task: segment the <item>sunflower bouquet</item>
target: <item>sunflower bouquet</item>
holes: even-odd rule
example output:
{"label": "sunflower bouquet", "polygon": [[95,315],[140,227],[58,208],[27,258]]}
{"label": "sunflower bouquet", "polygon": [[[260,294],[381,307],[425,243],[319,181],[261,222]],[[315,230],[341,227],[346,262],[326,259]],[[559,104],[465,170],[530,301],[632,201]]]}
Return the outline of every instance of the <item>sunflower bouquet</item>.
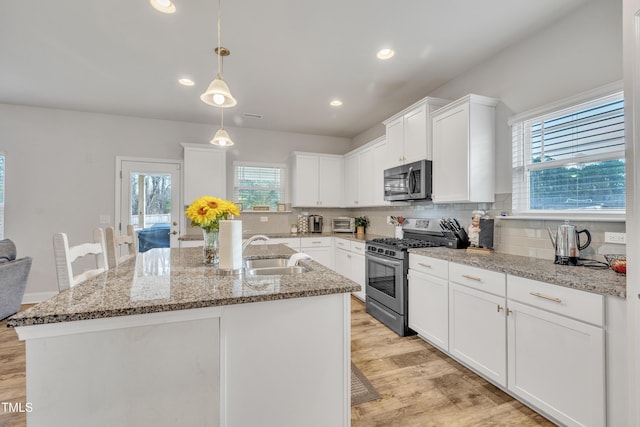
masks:
{"label": "sunflower bouquet", "polygon": [[202,196],[194,201],[185,211],[186,215],[191,221],[191,226],[199,226],[206,232],[210,232],[215,230],[219,230],[219,221],[228,219],[230,215],[240,216],[240,211],[237,205],[230,201],[210,196]]}

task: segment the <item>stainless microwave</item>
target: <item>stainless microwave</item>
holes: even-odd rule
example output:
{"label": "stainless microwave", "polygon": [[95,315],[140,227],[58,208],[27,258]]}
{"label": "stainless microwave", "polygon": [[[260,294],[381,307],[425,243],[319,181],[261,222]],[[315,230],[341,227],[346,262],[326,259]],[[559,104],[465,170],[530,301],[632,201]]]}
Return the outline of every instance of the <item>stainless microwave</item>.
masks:
{"label": "stainless microwave", "polygon": [[351,217],[337,217],[332,219],[332,232],[342,232],[355,233],[355,219]]}
{"label": "stainless microwave", "polygon": [[384,200],[389,201],[431,200],[432,191],[432,160],[422,160],[384,170]]}

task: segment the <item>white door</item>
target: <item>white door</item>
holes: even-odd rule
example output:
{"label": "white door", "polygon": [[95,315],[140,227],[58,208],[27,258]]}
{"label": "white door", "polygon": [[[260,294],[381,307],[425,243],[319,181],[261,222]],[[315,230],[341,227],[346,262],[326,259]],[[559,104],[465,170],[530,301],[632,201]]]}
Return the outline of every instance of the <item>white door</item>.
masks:
{"label": "white door", "polygon": [[606,425],[605,410],[605,333],[601,328],[509,300],[508,333],[508,389],[516,395],[569,426],[602,426]]}
{"label": "white door", "polygon": [[503,298],[453,283],[451,283],[449,289],[449,352],[453,356],[501,386],[507,386],[506,376],[507,372],[506,357],[507,350],[506,335],[506,321],[504,313],[505,299]]}
{"label": "white door", "polygon": [[448,280],[410,270],[408,279],[409,295],[409,327],[431,343],[445,351],[449,351],[449,342],[448,338],[449,328],[448,307],[449,289]]}
{"label": "white door", "polygon": [[118,159],[117,164],[118,169],[117,174],[120,180],[116,191],[119,204],[116,214],[116,229],[126,230],[127,225],[132,224],[137,231],[154,226],[154,224],[169,224],[168,232],[170,247],[178,247],[178,237],[180,233],[180,220],[183,210],[180,197],[180,179],[181,165],[180,161],[160,160],[148,160]]}

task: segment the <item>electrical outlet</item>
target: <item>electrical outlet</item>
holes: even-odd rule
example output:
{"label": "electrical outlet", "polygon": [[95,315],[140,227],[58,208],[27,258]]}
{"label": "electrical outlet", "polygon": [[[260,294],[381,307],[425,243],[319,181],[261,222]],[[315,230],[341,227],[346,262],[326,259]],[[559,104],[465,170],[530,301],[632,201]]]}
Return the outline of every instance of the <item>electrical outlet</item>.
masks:
{"label": "electrical outlet", "polygon": [[626,244],[626,233],[605,232],[605,243],[624,244]]}
{"label": "electrical outlet", "polygon": [[269,218],[266,216],[261,216],[260,218],[260,222],[268,222]]}

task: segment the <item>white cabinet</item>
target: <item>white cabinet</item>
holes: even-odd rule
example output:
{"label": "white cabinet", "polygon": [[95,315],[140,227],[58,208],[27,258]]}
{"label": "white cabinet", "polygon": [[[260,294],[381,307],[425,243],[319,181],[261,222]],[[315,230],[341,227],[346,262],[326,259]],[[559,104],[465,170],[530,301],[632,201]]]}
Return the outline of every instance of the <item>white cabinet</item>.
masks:
{"label": "white cabinet", "polygon": [[344,189],[345,193],[344,204],[347,207],[381,206],[390,204],[384,200],[384,187],[383,174],[387,164],[387,158],[386,141],[383,136],[345,155],[344,160],[345,171],[344,174],[345,178]]}
{"label": "white cabinet", "polygon": [[386,133],[388,161],[386,168],[425,159],[431,159],[431,128],[430,113],[441,106],[446,105],[449,101],[428,97],[421,100],[383,122],[386,127]]}
{"label": "white cabinet", "polygon": [[508,389],[518,397],[569,426],[606,426],[605,411],[605,333],[603,327],[603,296],[511,276],[508,276],[507,282],[509,299],[508,332]]}
{"label": "white cabinet", "polygon": [[334,270],[338,273],[361,285],[361,291],[352,293],[364,302],[366,298],[365,283],[365,271],[366,267],[365,258],[365,242],[356,242],[345,239],[334,238]]}
{"label": "white cabinet", "polygon": [[409,294],[409,327],[418,333],[420,337],[446,352],[449,350],[448,329],[448,303],[449,293],[447,261],[436,259],[410,253],[408,280]]}
{"label": "white cabinet", "polygon": [[185,205],[189,205],[196,199],[205,195],[222,198],[226,198],[226,151],[209,145],[199,144],[189,144],[183,143],[184,153],[184,201]]}
{"label": "white cabinet", "polygon": [[473,202],[494,202],[495,190],[495,110],[498,100],[476,95],[468,95],[432,113],[433,133],[433,203]]}
{"label": "white cabinet", "polygon": [[291,159],[291,173],[292,205],[303,207],[338,207],[342,206],[343,168],[343,156],[312,153],[293,152]]}
{"label": "white cabinet", "polygon": [[329,268],[333,269],[333,248],[332,237],[302,237],[300,240],[300,251],[309,255],[317,262]]}
{"label": "white cabinet", "polygon": [[344,175],[345,179],[344,186],[344,205],[348,207],[355,207],[359,206],[359,193],[360,171],[360,161],[358,153],[349,154],[344,157]]}
{"label": "white cabinet", "polygon": [[507,387],[506,335],[505,298],[506,288],[506,275],[450,262],[449,267],[449,351],[451,355],[489,379],[502,386]]}
{"label": "white cabinet", "polygon": [[293,237],[289,238],[271,238],[267,241],[263,241],[259,240],[252,242],[252,244],[283,244],[295,250],[296,251],[300,251],[300,247],[301,238],[297,237]]}

